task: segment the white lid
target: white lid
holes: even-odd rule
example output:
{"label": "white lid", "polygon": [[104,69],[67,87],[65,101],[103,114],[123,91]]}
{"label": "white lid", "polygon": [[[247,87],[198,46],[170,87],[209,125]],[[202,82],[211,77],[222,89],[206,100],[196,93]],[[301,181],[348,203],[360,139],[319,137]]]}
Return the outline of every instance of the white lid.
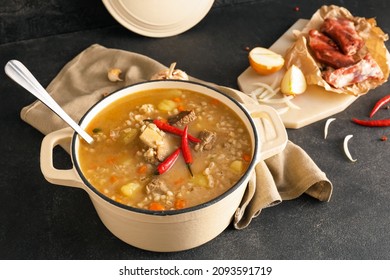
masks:
{"label": "white lid", "polygon": [[214,0],[102,0],[110,14],[122,25],[128,29],[138,34],[150,37],[167,37],[176,35],[188,30],[200,22],[212,7]]}

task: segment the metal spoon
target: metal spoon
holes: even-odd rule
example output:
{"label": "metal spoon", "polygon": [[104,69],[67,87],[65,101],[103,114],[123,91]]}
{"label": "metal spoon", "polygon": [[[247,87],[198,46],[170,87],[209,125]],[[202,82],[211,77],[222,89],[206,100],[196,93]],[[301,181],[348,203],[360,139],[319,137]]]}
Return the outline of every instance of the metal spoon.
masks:
{"label": "metal spoon", "polygon": [[87,143],[91,144],[94,140],[91,136],[78,125],[56,102],[42,86],[36,79],[32,74],[20,61],[14,60],[10,60],[5,67],[5,73],[13,80],[35,96],[40,100],[55,113],[73,128]]}

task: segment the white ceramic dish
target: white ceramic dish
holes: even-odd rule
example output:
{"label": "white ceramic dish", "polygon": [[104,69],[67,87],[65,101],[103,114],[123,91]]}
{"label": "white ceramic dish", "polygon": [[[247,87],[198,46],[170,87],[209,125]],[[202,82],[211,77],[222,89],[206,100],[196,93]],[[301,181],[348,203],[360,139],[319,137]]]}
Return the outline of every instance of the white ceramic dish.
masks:
{"label": "white ceramic dish", "polygon": [[[286,127],[297,129],[305,126],[328,117],[344,110],[358,98],[351,95],[334,93],[326,91],[322,88],[317,86],[309,86],[306,91],[306,92],[294,98],[293,101],[301,109],[291,109],[287,112],[281,115],[282,120]],[[260,82],[271,85],[272,83],[279,85],[282,78],[285,72],[284,68],[276,73],[265,76],[258,75],[250,66],[238,77],[238,83],[239,87],[244,93],[249,94],[257,87],[253,84]],[[272,50],[284,56],[287,49],[294,43],[293,30],[302,30],[306,25],[309,20],[300,19],[285,32],[270,48]]]}
{"label": "white ceramic dish", "polygon": [[214,0],[163,0],[103,0],[104,5],[113,17],[122,25],[128,29],[138,34],[150,37],[167,37],[176,35],[184,32],[193,27],[204,18],[213,5]]}
{"label": "white ceramic dish", "polygon": [[[247,171],[233,187],[212,201],[186,209],[170,211],[153,211],[134,208],[117,203],[98,192],[84,177],[78,163],[78,151],[80,138],[70,129],[64,129],[50,133],[43,140],[41,150],[41,169],[46,179],[54,184],[81,188],[88,193],[100,218],[107,228],[116,236],[127,243],[140,248],[153,251],[178,251],[192,248],[201,245],[219,235],[230,223],[233,216],[241,201],[249,179],[253,172],[256,164],[260,161],[282,151],[287,143],[287,133],[276,111],[268,106],[250,105],[246,108],[234,99],[223,93],[205,85],[186,81],[162,80],[164,81],[152,81],[133,85],[113,93],[92,107],[81,120],[80,124],[84,129],[92,119],[104,108],[122,97],[141,91],[159,88],[176,88],[192,90],[217,99],[233,109],[243,121],[251,134],[252,142],[253,158]],[[58,170],[53,165],[53,148],[64,141],[72,139],[70,150],[74,167],[69,170]],[[272,137],[264,137],[265,131],[272,127]]]}

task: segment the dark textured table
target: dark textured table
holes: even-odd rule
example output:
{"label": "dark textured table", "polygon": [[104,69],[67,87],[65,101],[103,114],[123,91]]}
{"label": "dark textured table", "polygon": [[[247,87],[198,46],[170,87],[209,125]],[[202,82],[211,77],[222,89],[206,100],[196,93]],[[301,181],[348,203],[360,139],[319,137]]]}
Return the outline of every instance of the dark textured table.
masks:
{"label": "dark textured table", "polygon": [[[195,249],[174,253],[156,253],[140,250],[124,243],[111,234],[100,221],[87,194],[83,190],[52,185],[43,178],[39,165],[40,144],[44,136],[18,117],[22,107],[36,99],[8,78],[2,70],[0,74],[0,90],[2,97],[0,113],[1,150],[0,211],[0,259],[390,259],[390,186],[389,181],[390,141],[379,141],[382,135],[390,136],[390,128],[367,128],[355,125],[349,120],[353,117],[366,117],[370,109],[379,98],[390,93],[390,87],[388,83],[359,98],[343,112],[335,115],[337,121],[333,123],[327,140],[323,139],[324,120],[297,130],[288,130],[289,138],[304,149],[327,175],[334,185],[334,191],[330,203],[321,203],[305,195],[293,201],[283,201],[280,205],[266,209],[244,230],[235,230],[231,226],[215,239]],[[20,59],[31,70],[43,85],[47,85],[67,62],[90,45],[96,43],[112,48],[118,48],[146,55],[167,65],[176,60],[179,67],[192,76],[222,85],[237,88],[237,78],[248,66],[246,47],[262,46],[268,47],[299,18],[308,18],[325,2],[346,6],[355,16],[376,17],[378,23],[386,33],[390,33],[390,8],[388,0],[358,1],[217,1],[211,11],[198,25],[181,35],[160,39],[146,38],[128,31],[113,20],[98,1],[51,1],[53,6],[37,5],[34,0],[0,5],[1,30],[0,65],[5,65],[9,59]],[[354,134],[350,144],[351,153],[359,160],[353,164],[344,156],[342,145],[346,134]],[[56,165],[69,168],[69,157],[59,148],[56,152]],[[390,118],[390,110],[382,110],[377,117]]]}

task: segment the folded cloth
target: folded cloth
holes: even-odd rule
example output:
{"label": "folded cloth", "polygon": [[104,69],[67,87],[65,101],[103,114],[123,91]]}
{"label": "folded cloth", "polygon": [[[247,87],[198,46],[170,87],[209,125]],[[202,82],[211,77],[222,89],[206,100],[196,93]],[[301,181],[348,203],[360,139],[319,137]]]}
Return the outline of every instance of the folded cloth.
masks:
{"label": "folded cloth", "polygon": [[[149,80],[152,75],[167,68],[167,67],[152,59],[143,55],[122,50],[106,48],[100,45],[94,44],[82,52],[67,64],[63,68],[48,86],[47,90],[59,104],[75,121],[79,121],[90,107],[108,94],[126,86],[139,82]],[[305,193],[321,201],[330,201],[333,185],[303,149],[289,141],[285,149],[280,153],[264,161],[258,163],[250,179],[242,201],[234,216],[233,222],[234,228],[241,229],[247,227],[253,218],[259,215],[262,209],[275,205],[285,200],[294,199]],[[66,127],[68,125],[41,102],[37,101],[32,104],[23,108],[21,112],[21,118],[44,134]],[[110,68],[118,68],[122,70],[123,81],[114,82],[108,81],[107,74]],[[200,81],[191,76],[190,80]]]}

